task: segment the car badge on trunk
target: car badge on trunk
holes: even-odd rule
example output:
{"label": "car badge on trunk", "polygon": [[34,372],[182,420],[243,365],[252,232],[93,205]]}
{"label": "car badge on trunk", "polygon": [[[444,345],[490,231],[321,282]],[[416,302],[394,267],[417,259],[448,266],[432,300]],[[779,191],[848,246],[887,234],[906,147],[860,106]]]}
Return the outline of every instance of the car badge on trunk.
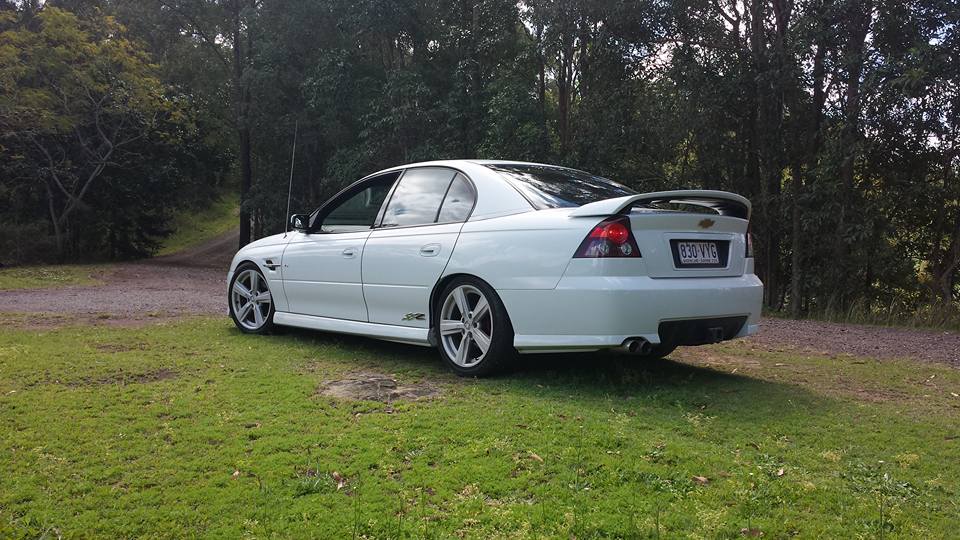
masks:
{"label": "car badge on trunk", "polygon": [[698,223],[699,227],[704,228],[704,229],[712,227],[715,223],[715,221],[709,218],[705,218]]}

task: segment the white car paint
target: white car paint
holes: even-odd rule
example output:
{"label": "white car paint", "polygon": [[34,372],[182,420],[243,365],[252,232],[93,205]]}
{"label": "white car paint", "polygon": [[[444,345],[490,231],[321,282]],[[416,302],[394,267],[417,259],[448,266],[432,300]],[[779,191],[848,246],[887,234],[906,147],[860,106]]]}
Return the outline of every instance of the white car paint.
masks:
{"label": "white car paint", "polygon": [[[364,230],[359,232],[317,233],[291,232],[258,240],[244,247],[234,257],[228,277],[245,261],[256,263],[267,278],[276,309],[273,323],[425,345],[430,344],[431,299],[445,278],[465,273],[490,283],[504,303],[515,333],[514,346],[521,352],[594,350],[621,346],[628,338],[643,338],[654,344],[661,343],[658,326],[666,321],[745,316],[746,320],[736,338],[757,332],[763,287],[753,271],[753,259],[745,256],[749,202],[739,195],[715,191],[672,191],[608,199],[576,207],[537,210],[511,183],[485,165],[504,162],[451,160],[396,167],[371,175],[419,167],[447,167],[468,176],[476,191],[476,203],[466,222]],[[741,205],[748,213],[742,217],[636,209],[628,213],[641,258],[573,258],[583,239],[601,220],[641,201],[674,199],[708,206]],[[729,255],[724,268],[676,268],[669,241],[707,239],[729,241]]]}
{"label": "white car paint", "polygon": [[[370,233],[365,246],[362,272],[363,290],[367,305],[369,322],[381,324],[395,324],[427,329],[429,322],[425,316],[430,312],[427,308],[433,288],[441,278],[456,244],[463,223],[453,223],[427,226],[376,230]],[[407,317],[411,314],[422,313],[424,318]]]}

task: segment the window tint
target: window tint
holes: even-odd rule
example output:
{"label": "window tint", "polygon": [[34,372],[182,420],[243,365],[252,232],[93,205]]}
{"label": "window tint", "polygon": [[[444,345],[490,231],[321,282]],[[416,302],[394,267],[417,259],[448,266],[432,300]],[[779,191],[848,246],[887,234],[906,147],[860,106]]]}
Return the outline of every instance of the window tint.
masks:
{"label": "window tint", "polygon": [[467,179],[462,174],[457,173],[449,189],[440,209],[437,222],[441,223],[465,221],[472,209],[475,199],[474,193]]}
{"label": "window tint", "polygon": [[455,173],[454,170],[441,168],[416,168],[407,170],[401,178],[387,206],[382,222],[382,227],[390,227],[427,224],[435,222],[442,202]]}
{"label": "window tint", "polygon": [[365,230],[372,227],[383,202],[397,175],[393,172],[378,179],[372,179],[371,183],[366,188],[351,196],[327,213],[320,227],[321,232],[352,232]]}
{"label": "window tint", "polygon": [[574,207],[606,199],[636,194],[633,190],[611,180],[579,171],[560,167],[526,164],[492,164],[487,167],[501,174],[529,200],[538,209],[565,207]]}

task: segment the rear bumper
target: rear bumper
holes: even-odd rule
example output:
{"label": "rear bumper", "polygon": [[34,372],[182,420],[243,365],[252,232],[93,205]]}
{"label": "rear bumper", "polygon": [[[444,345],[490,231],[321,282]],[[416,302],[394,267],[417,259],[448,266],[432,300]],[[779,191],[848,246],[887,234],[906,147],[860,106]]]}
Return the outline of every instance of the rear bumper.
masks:
{"label": "rear bumper", "polygon": [[602,349],[620,346],[628,338],[641,337],[653,343],[661,343],[661,331],[676,325],[661,326],[661,322],[742,317],[746,320],[740,327],[724,337],[743,337],[757,332],[764,286],[754,274],[746,274],[738,277],[693,278],[652,278],[644,276],[564,276],[552,290],[498,290],[513,323],[515,333],[514,346],[522,352],[536,352]]}

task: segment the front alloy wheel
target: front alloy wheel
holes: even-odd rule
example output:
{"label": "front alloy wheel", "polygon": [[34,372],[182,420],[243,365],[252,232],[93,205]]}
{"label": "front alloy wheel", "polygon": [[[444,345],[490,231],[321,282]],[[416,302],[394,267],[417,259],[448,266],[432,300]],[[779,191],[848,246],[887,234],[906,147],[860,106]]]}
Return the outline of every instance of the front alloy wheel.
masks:
{"label": "front alloy wheel", "polygon": [[442,293],[438,319],[435,323],[438,332],[441,355],[451,368],[460,375],[477,376],[487,375],[499,369],[512,354],[513,331],[501,301],[489,286],[479,280],[464,277],[455,280],[446,287]]}
{"label": "front alloy wheel", "polygon": [[243,333],[265,333],[272,327],[273,311],[272,298],[267,281],[255,265],[247,263],[238,268],[233,278],[230,288],[230,315],[236,325]]}

